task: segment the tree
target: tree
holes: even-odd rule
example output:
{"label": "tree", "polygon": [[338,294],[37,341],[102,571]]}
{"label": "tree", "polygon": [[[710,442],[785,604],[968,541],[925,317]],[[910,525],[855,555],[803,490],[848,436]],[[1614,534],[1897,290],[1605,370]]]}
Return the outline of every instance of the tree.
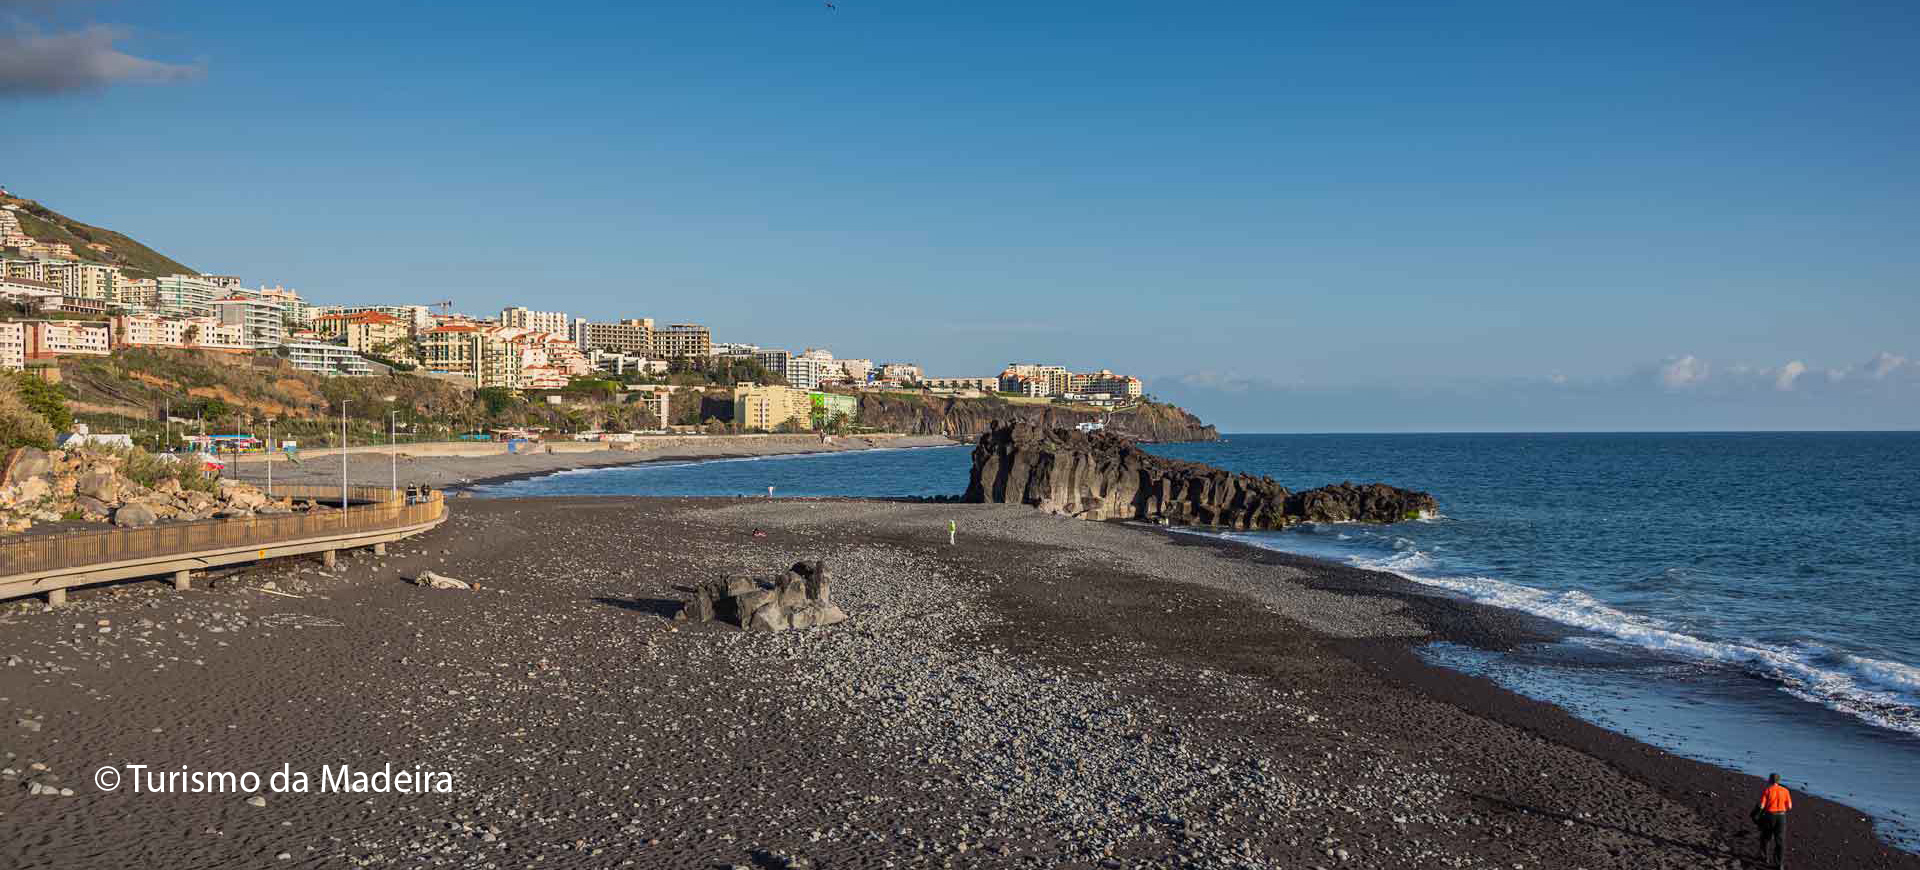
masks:
{"label": "tree", "polygon": [[187,346],[196,346],[199,341],[201,333],[201,327],[197,324],[191,324],[184,330],[182,338],[182,343]]}
{"label": "tree", "polygon": [[487,387],[476,390],[475,399],[484,405],[487,416],[492,417],[501,415],[514,408],[519,404],[519,400],[512,390],[502,387]]}
{"label": "tree", "polygon": [[18,395],[27,408],[40,415],[56,431],[63,431],[72,427],[73,417],[67,406],[65,397],[56,385],[26,373],[16,373],[14,379]]}

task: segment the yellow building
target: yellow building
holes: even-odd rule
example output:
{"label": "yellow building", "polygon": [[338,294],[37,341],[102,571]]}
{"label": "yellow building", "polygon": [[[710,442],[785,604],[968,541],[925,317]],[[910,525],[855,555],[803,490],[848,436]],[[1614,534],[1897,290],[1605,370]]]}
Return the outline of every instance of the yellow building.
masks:
{"label": "yellow building", "polygon": [[772,431],[788,421],[803,429],[811,428],[812,403],[808,393],[802,390],[779,386],[738,385],[735,390],[734,403],[734,424],[738,429]]}
{"label": "yellow building", "polygon": [[353,314],[331,314],[314,318],[316,332],[330,338],[344,338],[347,347],[357,353],[386,355],[401,362],[412,362],[410,346],[411,329],[406,321],[378,312],[366,311]]}

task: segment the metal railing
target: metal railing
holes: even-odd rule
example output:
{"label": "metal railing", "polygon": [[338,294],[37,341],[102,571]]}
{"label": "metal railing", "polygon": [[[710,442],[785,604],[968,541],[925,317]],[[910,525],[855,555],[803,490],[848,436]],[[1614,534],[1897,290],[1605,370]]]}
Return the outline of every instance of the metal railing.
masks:
{"label": "metal railing", "polygon": [[[0,541],[0,577],[28,574],[152,558],[164,558],[211,551],[259,548],[294,541],[401,529],[437,521],[445,515],[443,495],[436,490],[416,499],[399,498],[387,487],[349,487],[347,509],[160,524],[137,528],[52,533],[17,537]],[[323,486],[275,486],[275,496],[322,503],[339,501],[341,488]]]}

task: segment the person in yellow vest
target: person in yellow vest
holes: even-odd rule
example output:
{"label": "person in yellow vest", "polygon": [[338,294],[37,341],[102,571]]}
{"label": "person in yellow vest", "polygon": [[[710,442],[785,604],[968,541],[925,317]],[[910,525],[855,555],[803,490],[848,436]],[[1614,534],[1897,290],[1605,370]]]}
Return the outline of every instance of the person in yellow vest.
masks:
{"label": "person in yellow vest", "polygon": [[1780,782],[1779,774],[1770,774],[1768,786],[1764,789],[1754,812],[1754,818],[1760,829],[1760,860],[1769,861],[1769,845],[1772,849],[1770,861],[1773,867],[1784,868],[1785,837],[1784,826],[1786,815],[1792,808],[1792,795]]}

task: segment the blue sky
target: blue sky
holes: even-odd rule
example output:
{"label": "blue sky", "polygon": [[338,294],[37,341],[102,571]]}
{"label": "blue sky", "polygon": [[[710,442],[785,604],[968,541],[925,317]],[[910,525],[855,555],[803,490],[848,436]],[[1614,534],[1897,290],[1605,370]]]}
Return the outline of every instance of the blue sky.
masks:
{"label": "blue sky", "polygon": [[0,183],[75,217],[129,232],[196,268],[296,287],[321,302],[452,300],[475,314],[518,303],[599,318],[638,316],[708,322],[720,339],[920,362],[936,375],[987,374],[1016,359],[1136,372],[1154,391],[1236,431],[1920,428],[1920,246],[1914,243],[1920,171],[1920,95],[1912,58],[1920,17],[1913,3],[1769,4],[1454,4],[981,2],[962,4],[748,0],[669,4],[278,4],[144,0],[0,0]]}

